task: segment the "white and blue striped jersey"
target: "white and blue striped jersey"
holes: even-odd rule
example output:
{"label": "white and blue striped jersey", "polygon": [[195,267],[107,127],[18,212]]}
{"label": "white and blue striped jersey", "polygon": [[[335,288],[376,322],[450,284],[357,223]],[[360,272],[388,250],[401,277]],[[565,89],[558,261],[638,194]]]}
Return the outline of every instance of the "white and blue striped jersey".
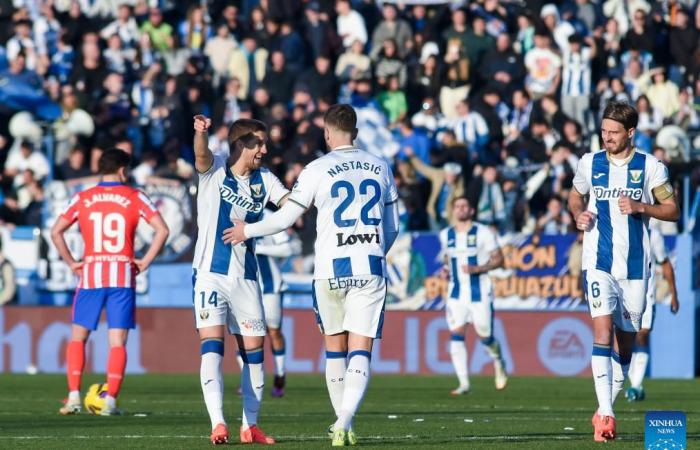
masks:
{"label": "white and blue striped jersey", "polygon": [[573,183],[576,190],[583,195],[590,194],[587,210],[597,215],[592,230],[584,232],[583,247],[583,270],[599,270],[611,274],[616,280],[636,280],[645,279],[649,276],[650,262],[650,247],[648,217],[641,215],[623,215],[619,208],[619,197],[624,195],[636,201],[651,204],[655,203],[653,189],[665,186],[669,197],[673,193],[668,181],[667,169],[661,162],[651,155],[635,150],[621,166],[610,160],[605,150],[584,155],[579,162]]}
{"label": "white and blue striped jersey", "polygon": [[275,259],[282,258],[286,258],[300,253],[301,248],[301,244],[298,238],[286,230],[276,234],[259,238],[256,239],[256,254],[259,270],[259,282],[263,294],[276,294],[282,292],[283,282],[281,272]]}
{"label": "white and blue striped jersey", "polygon": [[450,298],[475,302],[489,301],[493,299],[492,282],[488,273],[476,274],[466,273],[464,269],[468,266],[484,265],[490,260],[492,252],[499,248],[496,234],[488,227],[474,221],[468,230],[458,233],[454,227],[449,227],[440,231],[441,254],[449,268],[449,275],[448,294]]}
{"label": "white and blue striped jersey", "polygon": [[317,222],[317,236],[315,244],[315,258],[314,279],[322,279],[366,275],[386,276],[386,270],[383,215],[385,206],[397,201],[398,195],[391,170],[385,160],[357,148],[347,147],[334,150],[308,164],[301,173],[288,199],[307,209],[314,203],[318,211]]}
{"label": "white and blue striped jersey", "polygon": [[563,65],[562,70],[562,87],[561,92],[562,96],[588,96],[591,92],[591,49],[587,47],[583,47],[578,53],[573,53],[569,51],[565,51],[562,58]]}
{"label": "white and blue striped jersey", "polygon": [[232,174],[224,156],[214,156],[212,167],[199,175],[197,205],[198,236],[193,259],[193,268],[200,272],[209,272],[252,280],[258,280],[258,267],[255,255],[255,239],[250,239],[236,246],[224,244],[222,237],[224,230],[232,225],[232,219],[243,220],[248,223],[257,222],[262,217],[263,209],[268,202],[278,205],[288,192],[276,176],[268,170],[263,168],[254,171],[247,177],[240,177]]}

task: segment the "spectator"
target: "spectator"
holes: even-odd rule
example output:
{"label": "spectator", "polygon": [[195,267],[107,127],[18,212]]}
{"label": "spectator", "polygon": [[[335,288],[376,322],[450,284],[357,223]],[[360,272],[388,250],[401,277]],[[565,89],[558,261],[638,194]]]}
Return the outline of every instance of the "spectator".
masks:
{"label": "spectator", "polygon": [[[14,24],[15,34],[7,41],[6,48],[6,53],[8,61],[13,62],[20,54],[24,55],[26,68],[43,74],[42,66],[39,57],[36,45],[31,35],[32,23],[29,19],[19,19]],[[48,64],[43,68],[48,69]]]}
{"label": "spectator", "polygon": [[43,206],[44,196],[43,188],[40,182],[34,178],[34,175],[31,169],[28,168],[23,171],[22,178],[24,182],[16,188],[17,206],[21,212],[22,218],[21,225],[25,225],[37,227],[41,227],[41,215]]}
{"label": "spectator", "polygon": [[297,86],[301,87],[309,92],[313,98],[319,98],[324,97],[333,98],[337,98],[338,92],[338,86],[336,78],[331,70],[330,62],[329,58],[323,56],[316,59],[313,66],[300,75],[297,81]]}
{"label": "spectator", "polygon": [[598,12],[595,7],[593,3],[589,0],[576,0],[576,19],[584,25],[586,32],[590,32],[594,29],[596,25],[600,20],[598,16]]}
{"label": "spectator", "polygon": [[518,84],[522,81],[524,74],[522,69],[523,65],[522,59],[512,48],[510,37],[507,33],[501,33],[496,39],[496,46],[485,54],[481,61],[478,73],[482,78],[482,83],[496,88],[501,96],[508,97],[512,94],[513,86]]}
{"label": "spectator", "polygon": [[432,139],[438,131],[446,127],[447,125],[445,118],[440,112],[437,106],[434,98],[427,97],[423,99],[420,110],[411,117],[411,122],[413,126],[427,132],[430,138]]}
{"label": "spectator", "polygon": [[280,51],[275,51],[270,55],[271,67],[267,70],[264,78],[262,84],[270,94],[272,104],[280,102],[286,105],[291,99],[292,93],[295,82],[295,76],[287,69],[284,54]]}
{"label": "spectator", "polygon": [[525,81],[525,86],[531,98],[536,100],[547,94],[551,95],[555,93],[559,85],[560,79],[561,58],[549,48],[550,41],[547,35],[539,32],[534,37],[535,47],[528,52],[525,57],[525,65],[528,71],[528,74]]}
{"label": "spectator", "polygon": [[457,107],[460,101],[466,99],[471,87],[470,82],[472,63],[465,53],[462,42],[456,39],[447,42],[447,49],[444,58],[445,65],[439,97],[441,110],[448,119],[453,119],[458,117]]}
{"label": "spectator", "polygon": [[364,54],[364,44],[357,38],[342,55],[338,59],[335,69],[335,74],[341,82],[347,82],[354,79],[355,80],[362,76],[369,76],[371,68],[371,60],[368,56]]}
{"label": "spectator", "polygon": [[568,44],[563,50],[563,59],[561,101],[563,113],[574,119],[587,130],[592,128],[591,120],[588,113],[590,107],[591,83],[591,65],[596,53],[596,43],[592,38],[587,38],[588,47],[582,47],[582,38],[577,34],[572,34],[568,39]]}
{"label": "spectator", "polygon": [[449,42],[456,39],[459,40],[462,48],[466,48],[468,41],[468,32],[466,12],[462,9],[456,9],[452,12],[451,19],[451,26],[441,34],[444,42]]}
{"label": "spectator", "polygon": [[183,46],[194,51],[203,51],[206,41],[211,37],[212,33],[210,26],[206,23],[203,8],[199,6],[192,6],[188,11],[186,19],[179,24],[179,34]]}
{"label": "spectator", "polygon": [[543,6],[540,13],[540,16],[544,24],[553,37],[556,45],[560,51],[564,51],[568,46],[568,38],[575,33],[574,27],[567,21],[561,19],[559,11],[555,4],[550,3]]}
{"label": "spectator", "polygon": [[565,123],[569,118],[560,108],[558,103],[553,95],[546,95],[540,101],[540,111],[544,118],[552,129],[556,132],[558,136],[563,136],[563,128]]}
{"label": "spectator", "polygon": [[700,108],[696,105],[693,104],[692,89],[689,87],[680,91],[679,96],[680,107],[673,117],[673,123],[687,130],[696,130],[700,129]]}
{"label": "spectator", "polygon": [[243,39],[242,45],[231,54],[228,70],[229,77],[237,77],[240,83],[239,99],[244,100],[254,91],[258,84],[264,79],[266,70],[266,63],[268,56],[268,51],[263,48],[258,48],[255,40],[250,35]]}
{"label": "spectator", "polygon": [[152,152],[148,152],[143,155],[140,163],[131,171],[131,175],[137,186],[145,186],[148,182],[149,178],[153,176],[158,166],[158,159],[156,154]]}
{"label": "spectator", "polygon": [[469,154],[470,161],[485,161],[489,159],[485,153],[489,142],[489,129],[487,124],[483,117],[477,112],[471,110],[469,101],[465,99],[457,103],[457,111],[458,117],[453,123],[452,128],[458,141],[463,143],[467,146]]}
{"label": "spectator", "polygon": [[547,209],[545,213],[541,215],[537,222],[537,232],[546,235],[555,235],[573,233],[574,229],[571,217],[564,207],[562,201],[559,197],[555,196],[550,198],[547,204]]}
{"label": "spectator", "polygon": [[513,107],[509,115],[508,126],[508,134],[506,143],[509,143],[517,139],[525,131],[529,128],[530,117],[533,106],[533,104],[530,100],[528,93],[522,89],[518,89],[513,92],[512,103]]}
{"label": "spectator", "polygon": [[656,48],[657,34],[655,27],[648,25],[646,12],[642,9],[639,9],[634,12],[631,27],[626,33],[622,43],[625,49],[636,49],[653,54]]}
{"label": "spectator", "polygon": [[382,91],[378,96],[378,101],[389,121],[389,126],[391,127],[395,125],[400,121],[404,119],[408,111],[408,104],[404,92],[400,90],[399,76],[391,75],[386,86],[386,90]]}
{"label": "spectator", "polygon": [[396,6],[390,3],[385,3],[382,10],[384,19],[374,30],[372,34],[372,49],[370,55],[374,60],[383,48],[383,44],[387,39],[391,39],[397,44],[397,53],[399,57],[403,57],[408,51],[412,41],[413,34],[409,24],[405,20],[398,18],[398,14]]}
{"label": "spectator", "polygon": [[88,177],[92,175],[91,171],[86,167],[85,160],[85,150],[80,146],[74,146],[71,150],[67,159],[57,168],[56,175],[56,180],[69,180],[79,178]]}
{"label": "spectator", "polygon": [[639,117],[638,124],[636,128],[638,132],[647,133],[650,138],[662,127],[664,118],[662,112],[658,109],[653,107],[646,95],[641,95],[636,102],[636,106]]}
{"label": "spectator", "polygon": [[634,14],[638,11],[642,11],[646,14],[650,13],[651,8],[646,0],[607,0],[603,6],[602,10],[604,15],[609,18],[614,19],[619,26],[621,31],[623,34],[627,32],[629,28],[632,16]]}
{"label": "spectator", "polygon": [[100,35],[101,38],[106,40],[116,34],[126,48],[135,48],[139,39],[139,30],[136,21],[132,15],[131,7],[126,4],[121,4],[118,9],[118,14],[116,19],[101,30]]}
{"label": "spectator", "polygon": [[13,186],[18,187],[26,183],[24,176],[26,170],[31,170],[33,179],[41,180],[49,174],[50,164],[46,157],[39,151],[35,151],[34,145],[27,141],[21,141],[19,149],[10,153],[5,163],[4,176],[13,180]]}
{"label": "spectator", "polygon": [[340,47],[339,39],[334,30],[329,24],[325,15],[321,14],[320,6],[317,2],[313,1],[306,6],[305,12],[304,31],[304,36],[310,47],[311,59],[314,60],[321,56],[335,54]]}
{"label": "spectator", "polygon": [[665,68],[661,67],[653,71],[652,76],[653,83],[644,90],[645,95],[648,97],[650,102],[653,107],[659,109],[663,115],[664,119],[669,118],[678,111],[680,107],[678,86],[666,78]]}
{"label": "spectator", "polygon": [[464,45],[464,50],[468,59],[474,67],[478,67],[484,54],[496,46],[494,38],[486,33],[486,24],[485,19],[479,16],[475,16],[472,20],[472,30],[467,33],[466,42]]}
{"label": "spectator", "polygon": [[461,175],[462,171],[462,167],[457,163],[451,162],[444,164],[442,168],[435,168],[423,162],[420,158],[416,157],[411,149],[407,148],[405,152],[409,159],[410,163],[417,173],[429,180],[431,184],[431,189],[427,204],[427,211],[430,217],[432,230],[439,230],[450,224],[452,219],[452,209],[447,206],[451,204],[453,199],[464,194],[465,190],[464,180]]}
{"label": "spectator", "polygon": [[159,51],[168,51],[171,47],[171,37],[173,33],[173,29],[172,26],[163,20],[163,15],[161,10],[155,7],[150,9],[148,19],[141,25],[140,32],[149,36],[154,48]]}
{"label": "spectator", "polygon": [[2,252],[2,244],[0,240],[0,306],[2,306],[15,302],[16,300],[17,287],[15,277],[15,271],[13,266],[9,260],[8,261]]}
{"label": "spectator", "polygon": [[525,55],[535,47],[535,31],[534,20],[529,13],[529,10],[520,14],[517,19],[518,30],[516,38],[517,49],[519,50],[520,54]]}
{"label": "spectator", "polygon": [[414,101],[428,97],[438,99],[440,95],[441,87],[441,74],[438,60],[436,55],[430,55],[424,58],[422,56],[418,64],[410,72],[407,93],[408,91],[410,110],[416,110],[418,106]]}
{"label": "spectator", "polygon": [[218,85],[218,80],[226,77],[227,70],[229,66],[231,55],[238,46],[235,40],[230,34],[228,26],[222,23],[216,29],[216,35],[212,38],[207,40],[204,49],[204,54],[207,56],[215,74],[215,84]]}
{"label": "spectator", "polygon": [[397,156],[399,160],[404,161],[408,160],[409,157],[409,153],[419,159],[424,163],[430,165],[430,143],[426,134],[420,130],[414,129],[409,119],[405,119],[400,122],[399,130],[400,134],[399,142],[400,150]]}
{"label": "spectator", "polygon": [[380,87],[387,87],[388,78],[393,76],[397,77],[400,89],[406,85],[407,75],[406,66],[398,52],[397,43],[392,39],[388,39],[383,42],[381,51],[377,55],[375,65],[375,76]]}
{"label": "spectator", "polygon": [[498,225],[506,219],[504,198],[502,189],[498,181],[498,172],[496,168],[492,166],[487,166],[482,169],[479,167],[474,169],[474,176],[468,186],[466,194],[470,201],[470,205],[475,205],[475,220],[483,224],[499,226]]}
{"label": "spectator", "polygon": [[688,79],[688,72],[693,66],[693,54],[698,48],[700,41],[700,34],[692,22],[690,22],[688,13],[684,8],[680,8],[677,12],[669,32],[669,43],[670,51],[674,64],[671,68],[670,76],[674,82],[680,84]]}
{"label": "spectator", "polygon": [[363,17],[356,11],[352,9],[352,5],[350,0],[338,0],[336,3],[337,23],[337,34],[342,40],[343,46],[347,49],[352,46],[355,41],[358,41],[364,45],[368,38],[367,31]]}
{"label": "spectator", "polygon": [[122,41],[118,35],[114,34],[107,39],[107,47],[104,51],[103,54],[106,64],[107,71],[115,72],[125,76],[129,76],[132,69],[132,64],[136,53],[134,49],[127,49],[122,46]]}

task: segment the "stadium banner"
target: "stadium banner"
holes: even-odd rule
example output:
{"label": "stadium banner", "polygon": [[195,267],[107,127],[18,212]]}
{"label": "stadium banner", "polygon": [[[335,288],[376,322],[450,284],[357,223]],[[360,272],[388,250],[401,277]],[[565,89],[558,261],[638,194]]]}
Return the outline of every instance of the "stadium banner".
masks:
{"label": "stadium banner", "polygon": [[[590,374],[589,366],[593,337],[588,313],[574,312],[530,312],[498,312],[494,324],[494,336],[499,339],[509,373],[518,375],[585,376]],[[0,308],[0,372],[65,373],[65,349],[71,335],[70,308],[54,307],[14,307]],[[372,359],[374,373],[433,374],[452,374],[452,368],[448,348],[450,335],[443,313],[431,311],[415,312],[386,312],[382,340],[376,341]],[[131,332],[127,345],[128,358],[127,373],[198,373],[200,363],[199,342],[191,310],[179,308],[141,308],[137,313],[137,328]],[[286,337],[287,369],[289,373],[320,373],[324,371],[325,357],[322,341],[313,312],[309,310],[289,310],[284,312],[283,331]],[[103,374],[107,364],[108,342],[106,325],[103,321],[91,337],[87,349],[86,371]],[[470,331],[467,336],[471,374],[493,374],[492,361],[474,333]],[[235,341],[229,337],[225,371],[238,371],[234,356]],[[652,377],[656,369],[652,349],[651,368]],[[271,371],[273,358],[269,354],[265,359]]]}

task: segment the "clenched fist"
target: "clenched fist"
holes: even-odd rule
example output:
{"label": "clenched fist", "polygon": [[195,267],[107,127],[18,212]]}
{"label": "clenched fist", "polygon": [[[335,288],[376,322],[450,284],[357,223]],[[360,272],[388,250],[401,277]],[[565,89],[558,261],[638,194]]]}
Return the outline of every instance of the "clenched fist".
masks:
{"label": "clenched fist", "polygon": [[195,115],[193,125],[195,131],[200,133],[207,132],[211,125],[211,119],[210,119],[203,115]]}
{"label": "clenched fist", "polygon": [[585,231],[589,231],[592,227],[595,220],[596,216],[595,214],[589,211],[584,211],[577,216],[576,221],[576,225],[578,230]]}

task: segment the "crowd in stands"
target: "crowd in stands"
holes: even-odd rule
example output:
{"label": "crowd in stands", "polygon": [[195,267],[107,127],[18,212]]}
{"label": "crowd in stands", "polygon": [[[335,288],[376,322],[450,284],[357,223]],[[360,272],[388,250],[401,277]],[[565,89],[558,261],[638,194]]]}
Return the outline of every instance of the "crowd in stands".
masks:
{"label": "crowd in stands", "polygon": [[[194,182],[192,116],[203,113],[214,120],[210,141],[214,152],[226,152],[226,127],[243,116],[263,120],[269,127],[267,165],[291,188],[302,167],[326,151],[322,131],[323,113],[333,102],[350,102],[359,112],[363,146],[392,160],[401,200],[402,230],[436,230],[450,222],[450,199],[466,193],[476,210],[476,220],[497,226],[501,232],[532,231],[555,234],[574,231],[565,204],[579,156],[599,148],[598,130],[602,109],[609,99],[634,103],[641,114],[634,145],[670,163],[679,158],[678,151],[654,140],[660,129],[674,124],[690,140],[700,129],[700,8],[693,0],[567,0],[555,2],[491,0],[454,1],[431,5],[382,3],[369,0],[250,0],[230,1],[0,0],[0,163],[3,167],[0,220],[7,223],[39,225],[46,178],[68,180],[94,176],[100,152],[116,144],[135,155],[134,180],[141,185],[153,176]],[[311,220],[298,224],[303,238],[310,233]],[[17,118],[16,113],[26,109],[33,115]],[[683,170],[670,171],[677,182]]]}

